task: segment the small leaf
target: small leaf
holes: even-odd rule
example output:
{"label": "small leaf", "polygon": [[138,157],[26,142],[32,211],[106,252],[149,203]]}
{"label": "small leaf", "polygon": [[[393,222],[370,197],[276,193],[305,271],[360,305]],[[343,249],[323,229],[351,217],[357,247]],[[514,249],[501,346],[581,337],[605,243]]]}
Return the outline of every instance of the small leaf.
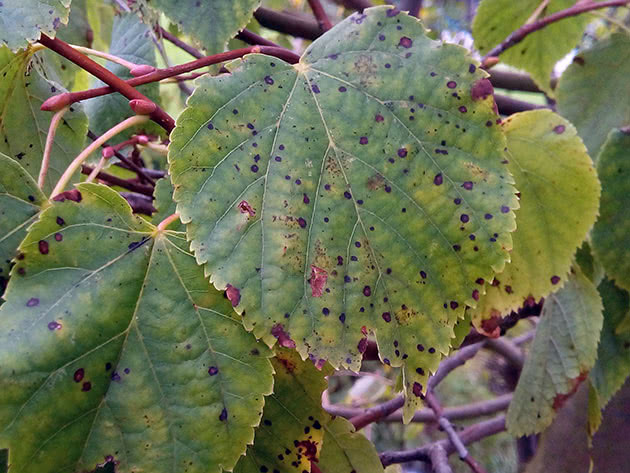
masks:
{"label": "small leaf", "polygon": [[[630,332],[618,330],[621,325],[630,321],[630,304],[628,292],[615,286],[609,279],[605,279],[599,286],[599,291],[603,301],[604,309],[603,325],[598,350],[597,360],[590,374],[590,381],[597,397],[592,402],[589,395],[589,403],[595,402],[598,412],[606,406],[609,401],[622,386],[630,374]],[[589,422],[592,435],[596,431],[602,416],[593,418]]]}
{"label": "small leaf", "polygon": [[584,239],[595,221],[599,205],[600,185],[592,162],[574,127],[560,116],[548,110],[538,110],[511,115],[503,124],[507,138],[509,169],[514,177],[515,184],[520,193],[520,207],[517,212],[517,229],[513,234],[513,249],[511,253],[511,263],[506,265],[504,271],[488,282],[487,292],[476,308],[471,310],[475,324],[483,327],[482,321],[506,314],[521,307],[529,297],[536,301],[561,288],[567,277],[575,251]]}
{"label": "small leaf", "polygon": [[630,131],[612,130],[599,156],[597,167],[603,187],[601,202],[600,216],[594,227],[592,237],[593,248],[596,255],[601,262],[608,276],[615,281],[616,285],[630,291],[630,255],[627,250],[630,236],[630,214],[628,210],[630,203]]}
{"label": "small leaf", "polygon": [[102,185],[80,184],[68,200],[56,203],[42,212],[39,221],[32,226],[20,249],[24,256],[16,262],[0,314],[4,326],[0,338],[0,448],[9,448],[11,472],[56,473],[60,471],[92,471],[98,464],[111,463],[119,473],[150,471],[155,473],[181,471],[204,473],[231,470],[252,439],[263,409],[263,397],[272,391],[272,368],[268,360],[271,352],[246,332],[222,294],[211,288],[191,255],[184,248],[188,245],[182,233],[156,233],[155,227],[132,215],[129,205],[114,191]]}
{"label": "small leaf", "polygon": [[[0,53],[0,122],[0,151],[18,162],[34,179],[38,178],[50,122],[53,115],[49,112],[40,111],[41,104],[49,97],[65,91],[60,85],[50,80],[45,76],[41,58],[33,57],[31,51],[23,51],[13,55],[7,48],[1,48]],[[51,154],[50,163],[43,191],[49,193],[70,163],[83,148],[87,131],[87,121],[82,105],[77,103],[72,105],[69,111],[64,116],[57,130]]]}
{"label": "small leaf", "polygon": [[[590,20],[588,15],[578,15],[549,25],[529,35],[522,41],[500,54],[501,61],[529,72],[540,89],[553,97],[553,91],[550,86],[551,74],[555,64],[580,43],[584,29]],[[541,4],[541,0],[483,0],[479,5],[473,24],[473,34],[475,45],[481,54],[485,54],[504,40],[513,32],[525,24]],[[575,4],[575,0],[552,0],[542,11],[536,19],[541,19]]]}
{"label": "small leaf", "polygon": [[627,79],[630,74],[630,37],[626,34],[613,34],[609,38],[596,42],[593,47],[578,54],[559,80],[557,91],[558,111],[575,125],[591,156],[597,156],[611,129],[630,124],[630,83]]}
{"label": "small leaf", "polygon": [[550,425],[556,412],[577,389],[595,363],[600,332],[602,325],[602,303],[596,288],[589,280],[579,272],[571,276],[561,290],[546,299],[533,343],[526,361],[507,414],[507,426],[510,433],[516,436],[528,435],[540,432]]}
{"label": "small leaf", "polygon": [[11,261],[16,255],[16,250],[26,234],[27,228],[33,221],[46,201],[45,197],[33,179],[18,163],[0,152],[0,297],[4,291],[8,280]]}
{"label": "small leaf", "polygon": [[196,39],[208,53],[218,53],[223,51],[229,39],[246,26],[261,0],[206,0],[202,2],[195,0],[152,0],[151,6],[161,10],[169,19],[178,24],[182,31]]}
{"label": "small leaf", "polygon": [[358,370],[370,331],[376,332],[382,361],[393,366],[404,366],[407,400],[405,415],[408,420],[418,406],[430,372],[436,370],[442,355],[448,353],[455,323],[463,315],[464,305],[476,305],[477,278],[489,279],[507,260],[517,203],[510,174],[503,162],[504,141],[496,121],[491,84],[462,48],[430,40],[418,20],[388,7],[377,7],[349,17],[312,44],[294,67],[276,58],[253,54],[229,66],[233,74],[201,79],[171,137],[169,149],[170,170],[179,211],[198,262],[203,264],[217,289],[238,288],[237,312],[244,313],[244,326],[269,345],[296,346],[301,354]]}
{"label": "small leaf", "polygon": [[40,39],[41,32],[53,38],[58,28],[68,23],[71,0],[4,0],[0,6],[0,46],[6,46],[14,51],[27,47],[29,43],[33,43]]}
{"label": "small leaf", "polygon": [[324,442],[318,465],[323,472],[329,472],[349,473],[353,472],[370,473],[383,473],[384,470],[374,445],[361,433],[356,433],[352,424],[344,418],[337,417],[328,424],[325,429]]}
{"label": "small leaf", "polygon": [[[138,65],[145,65],[156,66],[155,49],[151,35],[151,29],[146,25],[134,14],[130,13],[115,17],[112,32],[112,40],[109,49],[109,53]],[[89,100],[86,104],[86,108],[90,121],[90,127],[95,134],[100,135],[120,122],[134,114],[129,104],[129,100],[120,94],[109,94]],[[159,99],[159,83],[149,83],[136,89],[152,100]],[[122,79],[128,79],[132,77],[128,68],[118,64],[108,62],[106,68]],[[133,134],[133,128],[116,136],[110,143],[116,143],[124,140]],[[160,129],[156,124],[143,125],[143,129],[156,133],[160,133]],[[95,80],[92,86],[97,87],[106,85],[99,80]]]}
{"label": "small leaf", "polygon": [[235,469],[234,473],[255,473],[264,472],[301,473],[311,471],[311,461],[318,462],[324,436],[324,427],[329,423],[331,416],[321,408],[321,395],[327,384],[324,376],[332,372],[329,366],[319,371],[310,360],[302,361],[296,351],[278,348],[276,352],[276,357],[271,359],[275,372],[274,391],[266,400],[262,421],[257,430],[253,446],[248,447],[246,456],[240,460]]}

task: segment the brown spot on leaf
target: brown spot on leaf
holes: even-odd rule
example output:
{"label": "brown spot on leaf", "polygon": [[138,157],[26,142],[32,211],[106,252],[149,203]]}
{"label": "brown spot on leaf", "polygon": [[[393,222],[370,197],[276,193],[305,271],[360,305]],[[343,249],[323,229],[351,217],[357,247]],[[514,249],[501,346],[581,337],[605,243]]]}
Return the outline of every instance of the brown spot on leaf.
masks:
{"label": "brown spot on leaf", "polygon": [[254,217],[256,213],[252,206],[246,201],[244,200],[238,204],[238,207],[241,213],[247,213],[249,218],[250,217]]}
{"label": "brown spot on leaf", "polygon": [[471,89],[471,96],[473,100],[484,100],[490,96],[492,96],[494,91],[491,82],[487,78],[483,78],[476,81],[473,85]]}
{"label": "brown spot on leaf", "polygon": [[63,192],[57,195],[53,198],[54,201],[65,202],[63,201],[70,200],[76,202],[81,202],[82,198],[82,196],[78,189],[74,189],[72,190]]}
{"label": "brown spot on leaf", "polygon": [[231,303],[233,307],[236,307],[240,302],[241,297],[239,289],[229,284],[228,284],[226,288],[226,294],[228,299]]}
{"label": "brown spot on leaf", "polygon": [[291,339],[289,333],[285,332],[282,324],[277,324],[272,327],[271,334],[277,339],[280,346],[287,348],[295,348],[296,346],[295,342]]}
{"label": "brown spot on leaf", "polygon": [[317,443],[310,440],[304,440],[297,443],[297,447],[300,454],[304,456],[313,463],[318,461],[317,455],[318,455],[317,447]]}
{"label": "brown spot on leaf", "polygon": [[308,281],[311,287],[313,297],[321,297],[327,280],[328,275],[326,271],[323,269],[313,265],[311,265],[311,277]]}
{"label": "brown spot on leaf", "polygon": [[480,327],[482,331],[487,337],[492,338],[497,338],[500,336],[501,332],[500,324],[503,318],[497,313],[493,313],[493,315],[488,319],[483,320]]}
{"label": "brown spot on leaf", "polygon": [[580,385],[587,377],[587,373],[582,373],[576,378],[570,380],[571,388],[567,393],[563,394],[557,394],[554,399],[553,405],[553,409],[557,411],[559,409],[563,406],[566,402],[577,390]]}

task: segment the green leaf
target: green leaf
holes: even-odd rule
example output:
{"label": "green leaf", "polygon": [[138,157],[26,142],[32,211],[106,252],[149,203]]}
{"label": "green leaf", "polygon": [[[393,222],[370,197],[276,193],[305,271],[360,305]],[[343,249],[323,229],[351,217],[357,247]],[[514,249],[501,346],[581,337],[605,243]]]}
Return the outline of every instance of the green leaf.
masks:
{"label": "green leaf", "polygon": [[601,263],[593,251],[592,246],[588,241],[584,241],[581,247],[577,251],[575,255],[575,261],[580,267],[582,273],[592,281],[595,285],[599,285],[605,275],[603,267]]}
{"label": "green leaf", "polygon": [[[553,96],[550,81],[554,65],[574,48],[580,42],[584,29],[590,20],[587,15],[578,15],[549,25],[527,36],[524,40],[505,51],[500,57],[502,62],[529,72],[541,90],[545,91],[548,95]],[[473,24],[473,34],[475,45],[481,54],[485,54],[508,37],[513,32],[525,24],[541,4],[541,0],[483,0],[479,5]],[[552,0],[536,19],[541,19],[575,4],[575,0]]]}
{"label": "green leaf", "polygon": [[260,0],[206,0],[201,2],[196,0],[152,0],[151,6],[160,10],[172,21],[178,24],[183,32],[196,39],[203,48],[209,53],[218,53],[223,51],[229,39],[246,26],[252,16],[254,11],[260,5]]}
{"label": "green leaf", "polygon": [[29,43],[33,43],[39,40],[41,32],[53,38],[58,28],[68,23],[71,0],[4,0],[0,6],[0,46],[6,46],[14,51],[27,47]]}
{"label": "green leaf", "polygon": [[[115,17],[113,26],[109,53],[136,64],[156,66],[155,49],[151,35],[151,29],[146,25],[133,13],[130,13]],[[134,115],[134,113],[129,106],[129,100],[120,94],[108,94],[88,101],[85,106],[89,117],[91,130],[99,136],[123,120]],[[159,83],[150,83],[136,88],[151,100],[157,100],[159,96]],[[128,79],[132,77],[128,69],[122,65],[107,62],[107,68],[121,79]],[[132,128],[108,141],[112,143],[120,142],[130,137],[138,129]],[[156,124],[142,125],[143,129],[156,134],[160,134],[160,129]],[[93,87],[99,87],[105,84],[95,79]]]}
{"label": "green leaf", "polygon": [[475,305],[479,292],[477,278],[489,279],[495,270],[501,270],[508,255],[517,204],[511,177],[502,161],[504,141],[496,121],[490,83],[462,48],[430,40],[417,20],[388,7],[378,7],[351,16],[313,43],[295,67],[265,55],[251,55],[231,65],[231,75],[202,79],[177,122],[169,148],[170,170],[180,213],[197,258],[218,289],[229,288],[236,310],[243,314],[246,328],[270,345],[296,346],[301,353],[358,371],[369,330],[376,331],[382,361],[393,366],[403,365],[408,396],[405,413],[408,419],[420,404],[420,395],[430,372],[435,371],[442,355],[448,353],[454,325],[467,305]]}
{"label": "green leaf", "polygon": [[598,350],[597,360],[590,374],[590,380],[597,394],[599,408],[603,409],[612,397],[621,387],[630,374],[630,330],[623,330],[624,324],[630,321],[630,304],[628,292],[615,286],[609,279],[605,279],[599,286],[599,291],[603,301],[604,309],[604,318]]}
{"label": "green leaf", "polygon": [[475,325],[482,326],[480,321],[508,313],[521,307],[529,297],[538,300],[559,289],[566,279],[575,253],[595,221],[599,206],[600,184],[591,160],[574,127],[560,116],[548,110],[537,110],[512,115],[502,124],[507,138],[508,168],[514,177],[515,185],[520,193],[520,207],[517,213],[517,229],[513,234],[513,249],[511,253],[511,263],[506,265],[504,271],[496,276],[476,309],[472,309]]}
{"label": "green leaf", "polygon": [[277,348],[276,357],[271,359],[275,372],[273,394],[266,398],[262,421],[256,432],[253,446],[248,447],[246,456],[240,460],[235,469],[234,473],[257,473],[261,472],[300,473],[311,471],[311,460],[318,461],[324,435],[324,426],[328,424],[331,418],[321,405],[321,394],[327,386],[325,376],[333,372],[328,365],[319,371],[310,360],[302,361],[295,351]]}
{"label": "green leaf", "polygon": [[595,363],[600,332],[602,325],[602,303],[596,288],[589,280],[580,273],[575,273],[569,278],[562,289],[546,299],[533,343],[526,361],[507,414],[507,426],[510,433],[516,436],[527,435],[540,432],[550,425],[556,412],[577,389]]}
{"label": "green leaf", "polygon": [[[157,211],[157,212],[152,215],[152,222],[156,226],[163,220],[176,212],[176,205],[172,198],[173,196],[173,188],[169,176],[158,180],[156,184],[154,193],[155,197],[154,205]],[[184,226],[179,220],[171,224],[168,228],[169,230],[178,231],[186,231]]]}
{"label": "green leaf", "polygon": [[374,445],[361,433],[356,433],[352,424],[344,418],[337,417],[326,426],[320,460],[318,465],[321,471],[328,472],[350,473],[354,472],[369,473],[383,473],[384,470]]}
{"label": "green leaf", "polygon": [[6,294],[7,300],[0,310],[3,328],[0,338],[0,448],[8,448],[13,471],[47,473],[90,471],[104,462],[115,463],[117,472],[220,472],[222,468],[231,470],[252,439],[263,408],[263,396],[271,392],[272,374],[268,349],[245,331],[224,296],[210,287],[187,250],[183,233],[156,232],[155,227],[134,216],[125,200],[106,186],[82,183],[64,202],[58,202],[44,211],[19,249],[25,256],[15,264]]}
{"label": "green leaf", "polygon": [[627,210],[630,203],[630,130],[612,130],[599,156],[597,166],[603,188],[601,203],[600,216],[594,227],[592,237],[593,250],[600,261],[609,277],[614,280],[617,286],[630,291],[630,254],[626,251],[629,243],[630,229],[630,215]]}
{"label": "green leaf", "polygon": [[12,260],[16,255],[17,248],[26,234],[27,229],[46,201],[45,197],[31,176],[15,161],[0,152],[0,297],[7,283]]}
{"label": "green leaf", "polygon": [[[0,114],[0,151],[19,162],[24,169],[34,178],[38,177],[52,113],[40,111],[41,104],[49,97],[65,91],[61,86],[45,77],[40,57],[32,57],[31,51],[24,51],[14,55],[6,48],[1,48],[0,53]],[[43,191],[49,193],[67,167],[83,148],[87,131],[87,119],[80,104],[73,104],[64,117],[56,132],[47,175]]]}
{"label": "green leaf", "polygon": [[630,74],[630,36],[623,34],[613,34],[608,38],[598,42],[591,48],[579,54],[560,78],[557,88],[558,111],[575,125],[591,156],[597,156],[611,129],[621,127],[630,124],[630,83],[627,79]]}

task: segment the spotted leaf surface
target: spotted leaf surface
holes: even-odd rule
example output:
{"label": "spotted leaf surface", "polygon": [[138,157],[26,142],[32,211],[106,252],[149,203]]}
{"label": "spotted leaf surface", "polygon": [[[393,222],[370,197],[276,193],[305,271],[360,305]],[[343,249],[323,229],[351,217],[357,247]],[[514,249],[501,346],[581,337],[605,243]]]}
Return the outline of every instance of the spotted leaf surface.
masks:
{"label": "spotted leaf surface", "polygon": [[600,332],[603,321],[601,300],[596,288],[582,273],[576,273],[571,275],[563,288],[546,299],[533,343],[526,361],[507,415],[507,426],[510,433],[517,436],[528,435],[540,432],[550,425],[556,412],[577,389],[595,363]]}
{"label": "spotted leaf surface", "polygon": [[[0,127],[0,151],[18,162],[34,179],[38,178],[50,122],[53,115],[49,112],[40,111],[41,104],[51,96],[64,91],[62,87],[46,77],[40,58],[32,56],[31,51],[23,51],[13,55],[7,47],[0,49]],[[49,193],[73,159],[83,148],[87,131],[87,118],[80,104],[73,104],[57,130],[51,154],[49,167],[43,191]]]}
{"label": "spotted leaf surface", "polygon": [[593,47],[578,54],[559,80],[557,88],[558,112],[567,118],[574,124],[593,158],[597,156],[611,129],[628,125],[630,121],[630,84],[627,79],[630,74],[630,37],[626,34],[613,34],[609,38],[596,42]]}
{"label": "spotted leaf surface", "polygon": [[16,250],[26,234],[27,228],[34,220],[46,199],[31,176],[15,161],[0,152],[0,296],[3,292],[8,280],[11,261],[17,254]]}
{"label": "spotted leaf surface", "polygon": [[246,26],[252,17],[254,11],[260,4],[262,0],[206,0],[202,1],[194,0],[152,0],[151,5],[164,13],[169,19],[178,24],[182,31],[196,39],[208,53],[215,53],[222,52],[229,39]]}
{"label": "spotted leaf surface", "polygon": [[231,65],[232,75],[200,80],[171,137],[169,157],[176,202],[198,262],[204,263],[215,287],[227,290],[247,329],[270,345],[277,341],[284,347],[297,347],[303,357],[328,360],[336,367],[358,369],[370,329],[376,332],[382,362],[403,367],[408,395],[407,416],[415,410],[428,376],[448,350],[454,327],[466,304],[474,305],[482,289],[475,281],[489,278],[508,258],[517,203],[511,177],[503,161],[504,140],[498,126],[490,83],[463,49],[428,39],[420,22],[394,9],[381,7],[354,14],[312,44],[295,67],[264,55],[252,55]]}
{"label": "spotted leaf surface", "polygon": [[599,206],[600,186],[592,161],[574,127],[559,115],[547,110],[538,110],[511,115],[503,124],[507,139],[507,165],[513,176],[520,196],[520,207],[517,211],[518,228],[513,234],[513,249],[511,253],[511,263],[488,284],[487,292],[476,308],[472,309],[474,322],[483,329],[482,321],[499,317],[519,308],[528,299],[537,300],[562,287],[568,274],[574,254],[595,221]]}
{"label": "spotted leaf surface", "polygon": [[5,0],[0,3],[0,46],[6,46],[14,51],[27,47],[29,43],[36,42],[40,37],[41,32],[54,38],[57,29],[68,22],[71,0]]}
{"label": "spotted leaf surface", "polygon": [[630,232],[630,214],[627,209],[630,204],[630,130],[612,130],[599,156],[597,165],[603,188],[601,202],[600,216],[593,230],[592,239],[594,251],[609,277],[614,280],[617,286],[630,291],[630,256],[627,251]]}
{"label": "spotted leaf surface", "polygon": [[84,183],[44,211],[23,242],[6,293],[7,300],[0,311],[3,327],[0,337],[0,448],[8,448],[12,471],[47,473],[91,471],[98,465],[109,464],[119,472],[220,472],[222,468],[231,469],[251,442],[262,411],[263,396],[271,392],[272,374],[268,349],[245,331],[224,296],[210,287],[186,247],[185,237],[178,233],[156,233],[154,227],[133,215],[126,201],[108,187]]}
{"label": "spotted leaf surface", "polygon": [[346,419],[337,417],[325,427],[324,442],[318,465],[321,471],[328,471],[342,473],[360,472],[365,473],[383,473],[384,469],[374,446],[363,434],[355,432],[353,425]]}
{"label": "spotted leaf surface", "polygon": [[[132,12],[121,16],[116,16],[113,23],[109,53],[138,65],[156,66],[155,50],[150,27],[146,25]],[[99,136],[123,120],[134,115],[129,105],[129,100],[120,94],[109,94],[86,101],[86,111],[89,117],[91,130]],[[109,70],[122,79],[128,79],[133,76],[126,67],[109,61],[106,65]],[[156,82],[138,87],[143,94],[152,100],[159,100],[159,86]],[[109,143],[117,143],[129,137],[139,129],[132,128],[114,137]],[[154,124],[142,124],[141,129],[156,134],[160,133],[161,128]],[[93,87],[100,87],[106,85],[98,80],[94,80]]]}
{"label": "spotted leaf surface", "polygon": [[[595,397],[597,413],[604,408],[610,400],[621,387],[630,374],[630,298],[628,292],[619,288],[609,279],[604,279],[598,288],[603,302],[604,310],[604,317],[596,362],[590,373],[589,379],[596,396],[589,395],[589,407],[592,403],[592,397]],[[602,416],[594,416],[595,422],[590,415],[591,433],[596,431]]]}
{"label": "spotted leaf surface", "polygon": [[257,429],[253,446],[248,447],[246,455],[240,460],[235,469],[235,473],[257,473],[261,472],[300,473],[311,471],[311,461],[317,462],[322,448],[325,427],[330,422],[331,416],[321,408],[321,394],[327,386],[325,376],[333,372],[328,365],[318,370],[310,360],[303,361],[295,351],[277,348],[276,357],[271,359],[275,372],[273,394],[266,398],[262,422]]}
{"label": "spotted leaf surface", "polygon": [[[522,41],[500,54],[501,61],[530,73],[540,89],[552,96],[553,91],[550,85],[551,75],[555,64],[577,46],[590,19],[587,15],[578,15],[549,25],[529,35]],[[485,54],[500,43],[529,20],[541,4],[540,0],[483,0],[479,5],[473,24],[473,33],[475,45],[481,54]],[[541,19],[556,12],[575,5],[575,0],[551,0],[536,18]]]}

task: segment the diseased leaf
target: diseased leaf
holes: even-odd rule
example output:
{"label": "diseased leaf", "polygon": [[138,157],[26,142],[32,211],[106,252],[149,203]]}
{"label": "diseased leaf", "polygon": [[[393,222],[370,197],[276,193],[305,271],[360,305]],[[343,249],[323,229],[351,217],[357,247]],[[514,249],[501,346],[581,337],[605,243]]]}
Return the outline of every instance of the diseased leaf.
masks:
{"label": "diseased leaf", "polygon": [[318,464],[320,470],[325,472],[346,473],[358,472],[365,473],[383,473],[384,469],[374,446],[363,434],[357,433],[349,421],[338,416],[326,426],[320,460]]}
{"label": "diseased leaf", "polygon": [[[604,408],[612,397],[622,386],[630,374],[630,330],[624,329],[624,325],[630,321],[630,304],[628,292],[615,286],[613,282],[605,278],[599,286],[599,290],[604,306],[604,317],[596,363],[590,373],[590,379],[592,386],[595,391],[596,397],[589,396],[589,407],[599,412]],[[601,421],[601,415],[597,417],[588,416],[591,434],[596,431]],[[590,405],[595,404],[596,408]]]}
{"label": "diseased leaf", "polygon": [[[553,96],[550,81],[554,65],[579,44],[584,30],[590,19],[587,15],[579,15],[550,24],[527,36],[524,40],[503,52],[500,57],[501,61],[529,72],[540,89]],[[504,40],[513,32],[525,24],[532,16],[541,4],[541,0],[483,0],[479,5],[473,24],[473,34],[475,45],[481,54],[485,54]],[[541,19],[575,4],[575,0],[551,0],[536,18]]]}
{"label": "diseased leaf", "polygon": [[[13,54],[6,48],[1,48],[0,53],[0,135],[0,151],[17,161],[34,179],[38,177],[52,113],[40,111],[41,104],[51,96],[64,91],[61,86],[45,77],[40,58],[32,56],[31,50]],[[43,191],[49,193],[67,167],[82,149],[87,131],[87,121],[82,105],[77,103],[72,105],[57,129],[50,159],[50,163]]]}
{"label": "diseased leaf", "polygon": [[585,276],[578,272],[569,278],[562,289],[546,299],[533,343],[526,361],[507,414],[507,430],[515,436],[527,435],[540,432],[550,425],[556,412],[577,389],[595,363],[600,332],[602,325],[602,303],[596,288]]}
{"label": "diseased leaf", "polygon": [[58,28],[68,23],[71,0],[3,0],[0,4],[0,46],[6,46],[14,51],[27,47],[29,43],[35,43],[40,37],[41,33],[54,37]]}
{"label": "diseased leaf", "polygon": [[630,37],[626,34],[613,34],[609,38],[596,42],[593,47],[578,54],[559,80],[557,88],[558,111],[575,125],[591,156],[597,156],[611,129],[630,125],[630,83],[627,79],[630,75]]}
{"label": "diseased leaf", "polygon": [[351,16],[313,43],[296,66],[262,55],[251,55],[231,65],[231,75],[201,79],[170,138],[169,161],[178,209],[199,263],[204,263],[215,287],[227,290],[247,329],[270,345],[296,346],[301,355],[358,370],[370,330],[376,332],[382,362],[403,367],[408,398],[404,414],[408,420],[417,407],[429,373],[436,370],[442,355],[448,353],[454,325],[467,305],[474,305],[482,288],[474,281],[491,278],[494,270],[501,270],[509,253],[517,203],[510,173],[502,163],[504,142],[496,123],[491,85],[462,48],[430,40],[417,20],[388,7],[378,7]]}
{"label": "diseased leaf", "polygon": [[42,193],[33,179],[18,163],[0,152],[0,297],[4,291],[8,280],[11,261],[17,254],[17,249],[26,234],[26,231],[46,201],[46,197]]}
{"label": "diseased leaf", "polygon": [[262,472],[298,473],[311,472],[311,461],[318,461],[324,437],[324,428],[332,418],[321,406],[321,395],[327,384],[324,376],[333,372],[327,365],[320,372],[310,360],[302,361],[295,351],[277,348],[276,357],[271,359],[275,371],[274,392],[266,399],[262,421],[257,430],[253,446],[248,447],[246,456],[241,459],[233,472],[238,473],[257,473]]}
{"label": "diseased leaf", "polygon": [[521,307],[528,298],[538,300],[559,289],[565,282],[576,250],[582,242],[595,221],[597,215],[601,188],[592,162],[574,127],[560,116],[548,110],[536,110],[512,115],[502,124],[507,138],[507,150],[508,167],[513,176],[520,195],[520,207],[517,212],[517,229],[513,234],[513,249],[511,253],[511,263],[506,265],[504,271],[489,282],[486,295],[482,297],[476,309],[471,310],[476,325],[483,328],[483,320],[499,317]]}
{"label": "diseased leaf", "polygon": [[[133,13],[130,13],[115,17],[113,25],[109,53],[138,65],[156,66],[155,49],[151,36],[151,29],[146,25]],[[120,122],[134,114],[129,105],[129,100],[120,94],[109,94],[89,100],[86,104],[86,108],[90,121],[90,127],[95,134],[100,135]],[[159,83],[150,83],[136,88],[150,99],[156,101],[159,97]],[[127,68],[119,64],[108,62],[106,68],[122,79],[128,79],[132,76]],[[122,141],[132,135],[138,129],[132,128],[116,136],[116,137],[108,142],[113,143]],[[141,127],[154,133],[160,133],[160,128],[154,124],[146,124]],[[106,84],[96,79],[92,87],[99,87]]]}
{"label": "diseased leaf", "polygon": [[179,25],[183,32],[196,39],[199,43],[209,54],[222,52],[230,38],[246,26],[252,16],[254,11],[260,4],[261,0],[206,0],[202,1],[192,0],[152,0],[151,6],[160,10],[171,20]]}
{"label": "diseased leaf", "polygon": [[617,286],[630,291],[630,255],[627,250],[630,240],[630,213],[628,209],[630,205],[630,130],[612,130],[598,158],[597,166],[603,188],[601,203],[600,216],[593,229],[592,238],[593,250],[610,278],[614,280]]}
{"label": "diseased leaf", "polygon": [[0,340],[0,448],[9,448],[11,471],[49,473],[91,471],[99,464],[115,464],[117,472],[220,472],[222,468],[231,469],[252,439],[263,408],[263,395],[271,393],[272,373],[269,350],[245,331],[222,294],[211,288],[191,255],[185,251],[186,241],[182,233],[157,233],[155,227],[132,215],[130,207],[117,193],[102,185],[82,184],[65,194],[66,200],[45,209],[19,249],[24,256],[16,262],[0,314],[3,324]]}

